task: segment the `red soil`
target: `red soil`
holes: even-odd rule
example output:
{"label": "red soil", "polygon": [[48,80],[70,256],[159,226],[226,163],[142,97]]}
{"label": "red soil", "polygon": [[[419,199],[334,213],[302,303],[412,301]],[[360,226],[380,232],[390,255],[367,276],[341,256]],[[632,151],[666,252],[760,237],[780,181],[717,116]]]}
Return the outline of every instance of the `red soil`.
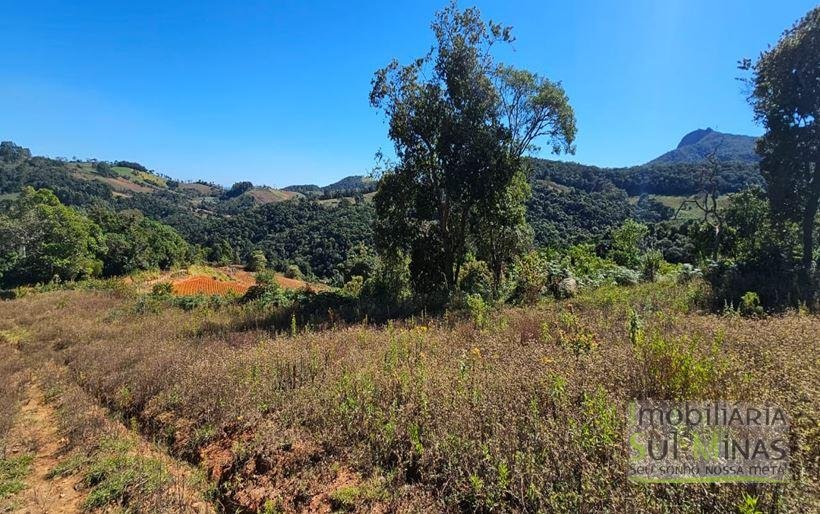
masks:
{"label": "red soil", "polygon": [[183,296],[199,294],[214,295],[219,295],[231,292],[238,294],[243,294],[251,287],[247,284],[235,282],[229,282],[219,281],[213,278],[204,276],[195,276],[175,281],[172,284],[174,294]]}
{"label": "red soil", "polygon": [[[249,288],[255,284],[255,279],[253,274],[245,271],[228,268],[224,270],[230,277],[231,281],[221,281],[211,277],[203,276],[196,276],[181,278],[172,282],[172,290],[175,295],[183,296],[200,294],[211,295],[222,295],[230,292],[241,295],[245,293]],[[306,283],[300,280],[288,278],[277,274],[276,279],[279,285],[285,289],[301,289],[308,288],[315,291],[325,290],[325,286]]]}

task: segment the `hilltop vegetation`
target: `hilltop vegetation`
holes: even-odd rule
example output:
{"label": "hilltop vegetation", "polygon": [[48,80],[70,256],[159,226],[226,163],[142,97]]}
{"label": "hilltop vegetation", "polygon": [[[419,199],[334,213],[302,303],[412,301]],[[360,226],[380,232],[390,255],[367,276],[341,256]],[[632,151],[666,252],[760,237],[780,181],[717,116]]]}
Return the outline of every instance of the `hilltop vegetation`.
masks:
{"label": "hilltop vegetation", "polygon": [[[361,177],[350,177],[326,187],[294,186],[281,190],[254,186],[248,182],[240,182],[227,189],[205,182],[181,182],[150,172],[137,163],[66,162],[42,157],[31,157],[27,149],[5,142],[6,150],[0,162],[0,198],[13,199],[27,186],[51,190],[63,204],[85,211],[105,209],[120,212],[141,213],[145,218],[171,227],[193,247],[187,260],[201,259],[224,263],[245,261],[254,250],[262,250],[273,266],[283,271],[290,264],[298,265],[304,274],[336,284],[340,279],[339,267],[356,244],[372,245],[372,193],[376,183]],[[605,241],[608,231],[631,216],[651,223],[670,219],[673,214],[645,195],[690,195],[697,192],[696,173],[700,166],[686,165],[604,169],[572,163],[534,159],[530,161],[532,194],[526,217],[535,230],[535,242],[540,246],[567,247],[580,242]],[[721,193],[735,192],[763,182],[756,167],[727,162],[720,176]],[[106,266],[105,274],[118,273],[154,266],[168,259],[133,259],[131,264]],[[666,257],[677,261],[671,252]]]}
{"label": "hilltop vegetation", "polygon": [[757,164],[761,158],[755,151],[756,138],[748,136],[722,133],[708,128],[693,131],[683,137],[676,148],[649,162],[649,164],[694,163],[701,162],[709,156],[714,155],[722,161]]}

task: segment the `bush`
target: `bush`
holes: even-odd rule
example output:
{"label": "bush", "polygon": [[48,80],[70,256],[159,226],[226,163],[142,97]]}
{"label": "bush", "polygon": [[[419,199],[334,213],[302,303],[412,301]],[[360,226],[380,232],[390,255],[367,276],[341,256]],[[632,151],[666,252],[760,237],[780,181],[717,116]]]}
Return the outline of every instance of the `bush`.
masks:
{"label": "bush", "polygon": [[750,291],[755,291],[762,307],[770,309],[781,309],[787,306],[798,306],[801,296],[801,290],[809,285],[799,283],[799,263],[794,259],[788,258],[775,248],[771,248],[769,252],[747,260],[738,261],[728,260],[714,261],[709,264],[705,276],[712,288],[712,308],[718,310],[727,305],[739,305],[744,294]]}
{"label": "bush", "polygon": [[459,289],[464,293],[468,295],[479,295],[483,300],[488,300],[492,298],[492,276],[485,262],[472,260],[465,263],[461,271],[459,281]]}
{"label": "bush", "polygon": [[247,270],[253,272],[258,272],[266,269],[268,262],[266,257],[263,251],[259,250],[254,250],[250,255],[246,267]]}
{"label": "bush", "polygon": [[749,291],[742,296],[739,308],[741,315],[749,317],[756,317],[763,314],[763,309],[760,303],[760,299],[757,293]]}
{"label": "bush", "polygon": [[697,279],[702,278],[703,275],[700,269],[695,267],[688,263],[683,263],[678,271],[677,280],[678,284],[685,284]]}
{"label": "bush", "polygon": [[171,295],[173,290],[173,285],[169,282],[161,282],[153,285],[151,295],[157,297],[166,297]]}
{"label": "bush", "polygon": [[668,338],[660,333],[645,334],[642,320],[631,310],[627,325],[633,349],[639,364],[638,372],[634,382],[638,386],[634,393],[638,398],[652,398],[656,400],[677,400],[700,397],[708,393],[708,389],[717,383],[721,367],[720,359],[719,336],[706,350],[702,341],[696,338]]}
{"label": "bush", "polygon": [[657,251],[650,251],[642,256],[640,262],[641,275],[644,280],[650,282],[654,282],[664,261],[661,252]]}
{"label": "bush", "polygon": [[284,272],[285,277],[293,279],[302,279],[302,273],[299,267],[294,264],[289,264],[286,268]]}
{"label": "bush", "polygon": [[649,232],[648,227],[629,218],[624,224],[612,231],[612,249],[610,252],[610,258],[616,263],[622,266],[633,268],[637,268],[640,264],[639,257],[642,244]]}
{"label": "bush", "polygon": [[280,307],[289,305],[292,301],[286,291],[277,282],[275,273],[268,271],[262,271],[257,274],[256,279],[256,284],[249,289],[242,298],[242,302],[257,302],[266,306]]}
{"label": "bush", "polygon": [[619,266],[615,267],[607,273],[607,277],[616,284],[625,286],[638,284],[640,281],[640,276],[637,271],[624,267]]}
{"label": "bush", "polygon": [[342,290],[347,294],[354,297],[359,297],[363,289],[364,281],[363,277],[359,276],[354,276],[343,286]]}
{"label": "bush", "polygon": [[477,294],[470,294],[466,296],[466,303],[468,310],[476,328],[483,329],[487,324],[489,308],[482,297]]}
{"label": "bush", "polygon": [[546,286],[549,275],[548,262],[544,253],[532,251],[515,259],[513,267],[513,274],[516,285],[513,297],[522,303],[529,304],[537,302]]}

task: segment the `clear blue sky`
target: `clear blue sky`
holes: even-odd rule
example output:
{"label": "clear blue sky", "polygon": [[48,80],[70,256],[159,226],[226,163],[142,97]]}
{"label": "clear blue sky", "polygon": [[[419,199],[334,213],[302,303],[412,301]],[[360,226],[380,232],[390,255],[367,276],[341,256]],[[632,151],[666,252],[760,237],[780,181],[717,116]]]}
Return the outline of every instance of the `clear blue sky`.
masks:
{"label": "clear blue sky", "polygon": [[[30,147],[36,155],[134,160],[182,180],[202,178],[225,184],[244,179],[280,187],[294,183],[328,183],[350,174],[368,172],[377,149],[390,149],[383,118],[367,102],[372,73],[395,56],[404,62],[423,53],[433,40],[428,23],[445,1],[241,1],[0,1],[0,138]],[[513,26],[517,41],[501,58],[563,82],[578,117],[577,161],[608,167],[642,163],[674,147],[685,132],[707,126],[731,133],[758,134],[737,77],[736,60],[756,56],[786,28],[816,4],[816,0],[586,0],[478,1],[483,16]]]}

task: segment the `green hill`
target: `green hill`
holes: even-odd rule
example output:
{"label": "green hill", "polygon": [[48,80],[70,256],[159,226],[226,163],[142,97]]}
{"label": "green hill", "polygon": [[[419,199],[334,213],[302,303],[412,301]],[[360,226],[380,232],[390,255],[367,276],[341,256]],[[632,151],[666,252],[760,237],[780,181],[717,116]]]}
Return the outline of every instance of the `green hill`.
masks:
{"label": "green hill", "polygon": [[760,159],[755,150],[756,138],[749,136],[723,133],[707,128],[693,131],[685,135],[675,149],[668,152],[649,162],[648,164],[662,164],[699,163],[704,161],[709,155],[714,154],[720,162],[739,162],[756,164]]}

